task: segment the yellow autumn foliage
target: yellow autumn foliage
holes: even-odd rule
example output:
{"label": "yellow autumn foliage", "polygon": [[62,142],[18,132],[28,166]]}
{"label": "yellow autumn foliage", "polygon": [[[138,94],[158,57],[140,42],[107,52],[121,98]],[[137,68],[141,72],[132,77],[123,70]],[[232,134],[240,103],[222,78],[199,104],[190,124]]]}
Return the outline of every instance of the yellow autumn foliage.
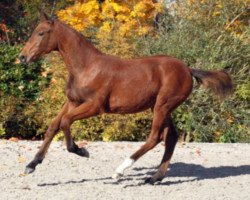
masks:
{"label": "yellow autumn foliage", "polygon": [[88,28],[94,27],[98,28],[97,37],[100,39],[104,37],[108,34],[114,31],[121,36],[144,35],[148,33],[153,27],[153,22],[157,14],[162,11],[162,3],[155,3],[151,0],[134,0],[128,1],[110,0],[106,0],[102,3],[96,0],[87,0],[83,2],[76,2],[71,6],[63,10],[60,10],[57,14],[60,19],[74,28],[79,31],[82,32]]}
{"label": "yellow autumn foliage", "polygon": [[[176,2],[172,4],[171,9],[175,11],[172,11],[181,18],[184,18],[188,20],[200,21],[200,23],[209,24],[209,22],[215,20],[219,23],[220,22],[219,18],[225,19],[226,18],[230,18],[228,11],[224,8],[231,8],[231,15],[234,16],[232,19],[226,23],[224,23],[225,30],[231,32],[236,36],[242,35],[244,29],[248,24],[247,16],[248,11],[247,10],[250,3],[250,0],[234,0],[230,1],[226,0],[181,0]],[[243,8],[242,7],[247,8],[235,16],[234,13],[238,13],[237,9]]]}

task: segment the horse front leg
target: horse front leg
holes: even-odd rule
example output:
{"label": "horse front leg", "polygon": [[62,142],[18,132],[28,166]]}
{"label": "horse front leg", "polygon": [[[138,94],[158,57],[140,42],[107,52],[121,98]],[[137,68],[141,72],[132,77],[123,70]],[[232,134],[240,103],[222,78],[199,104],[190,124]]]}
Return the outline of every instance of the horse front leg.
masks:
{"label": "horse front leg", "polygon": [[98,106],[91,101],[89,102],[85,102],[79,106],[73,109],[62,117],[60,125],[60,127],[64,133],[66,140],[67,149],[69,152],[74,153],[80,156],[85,157],[89,157],[89,153],[86,148],[79,148],[75,143],[71,135],[70,131],[70,127],[73,122],[77,120],[84,119],[94,116],[98,114]]}
{"label": "horse front leg", "polygon": [[69,107],[69,102],[66,102],[59,113],[52,121],[45,134],[45,138],[39,150],[36,154],[33,160],[27,165],[24,173],[27,174],[29,174],[35,171],[36,166],[42,162],[49,147],[51,142],[60,129],[60,125],[62,116],[68,111]]}

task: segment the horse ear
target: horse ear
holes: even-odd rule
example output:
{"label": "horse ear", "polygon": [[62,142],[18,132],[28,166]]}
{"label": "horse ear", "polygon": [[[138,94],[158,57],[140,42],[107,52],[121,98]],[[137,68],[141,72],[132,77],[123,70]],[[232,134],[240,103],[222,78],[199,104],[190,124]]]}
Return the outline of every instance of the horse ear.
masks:
{"label": "horse ear", "polygon": [[46,13],[40,10],[39,9],[40,16],[40,20],[41,22],[50,20],[50,19]]}

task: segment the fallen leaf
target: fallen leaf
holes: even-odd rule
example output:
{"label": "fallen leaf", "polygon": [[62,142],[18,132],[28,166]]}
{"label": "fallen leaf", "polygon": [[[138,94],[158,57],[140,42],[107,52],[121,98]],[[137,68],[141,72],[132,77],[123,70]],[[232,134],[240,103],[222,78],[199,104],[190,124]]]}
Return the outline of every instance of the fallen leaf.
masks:
{"label": "fallen leaf", "polygon": [[11,137],[10,139],[9,137],[9,141],[17,142],[19,139],[15,137]]}
{"label": "fallen leaf", "polygon": [[20,172],[19,177],[23,177],[27,175],[28,174],[22,173],[21,174]]}
{"label": "fallen leaf", "polygon": [[18,158],[18,162],[21,163],[25,163],[26,161],[26,160],[23,156],[19,156]]}
{"label": "fallen leaf", "polygon": [[195,151],[195,153],[197,153],[200,157],[201,153],[200,149],[198,149],[198,147]]}
{"label": "fallen leaf", "polygon": [[80,148],[83,148],[84,147],[89,143],[85,140],[81,141],[76,145]]}

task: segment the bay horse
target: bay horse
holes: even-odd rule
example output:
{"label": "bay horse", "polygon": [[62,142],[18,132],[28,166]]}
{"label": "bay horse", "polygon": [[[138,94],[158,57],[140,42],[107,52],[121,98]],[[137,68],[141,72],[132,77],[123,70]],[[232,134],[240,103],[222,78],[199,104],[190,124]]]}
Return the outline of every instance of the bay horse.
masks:
{"label": "bay horse", "polygon": [[162,141],[165,143],[165,151],[159,167],[156,173],[145,181],[152,184],[163,179],[167,170],[178,138],[178,134],[171,118],[171,112],[184,102],[191,93],[193,86],[193,77],[202,85],[209,88],[221,97],[225,97],[231,93],[233,86],[230,76],[224,71],[205,71],[197,69],[192,69],[188,67],[181,61],[173,57],[167,56],[155,56],[133,59],[123,59],[102,53],[89,42],[79,33],[56,19],[49,18],[44,12],[40,12],[40,22],[36,28],[20,53],[19,58],[22,63],[29,63],[52,51],[58,51],[67,67],[68,73],[68,80],[66,86],[66,92],[67,100],[59,113],[52,121],[46,132],[44,141],[34,158],[26,167],[25,172],[27,174],[33,172],[38,164],[42,162],[53,138],[61,129],[63,131],[66,141],[67,150],[80,156],[85,157],[90,157],[86,148],[79,148],[75,143],[70,132],[70,126],[74,121],[87,118],[105,113],[123,114],[140,112],[145,110],[151,108],[153,112],[153,119],[151,131],[144,145],[122,163],[115,171],[113,178],[119,179],[123,174],[125,169],[129,168],[143,155]]}

